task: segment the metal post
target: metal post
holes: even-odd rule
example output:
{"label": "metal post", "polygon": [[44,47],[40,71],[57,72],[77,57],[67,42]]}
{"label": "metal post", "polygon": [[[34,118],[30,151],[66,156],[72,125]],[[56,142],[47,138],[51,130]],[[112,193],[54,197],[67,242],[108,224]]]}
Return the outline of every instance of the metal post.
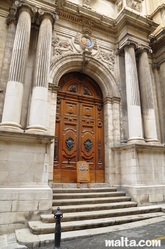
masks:
{"label": "metal post", "polygon": [[63,213],[61,212],[59,207],[58,206],[56,213],[54,213],[54,218],[56,219],[55,234],[55,240],[54,249],[61,249],[60,245],[61,239],[61,226],[60,219],[63,217]]}

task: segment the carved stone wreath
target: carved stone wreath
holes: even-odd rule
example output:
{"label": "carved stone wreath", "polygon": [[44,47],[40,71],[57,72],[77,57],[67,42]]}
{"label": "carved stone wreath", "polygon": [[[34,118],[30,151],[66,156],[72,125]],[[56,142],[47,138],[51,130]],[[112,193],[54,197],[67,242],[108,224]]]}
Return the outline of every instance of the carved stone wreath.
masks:
{"label": "carved stone wreath", "polygon": [[90,139],[89,138],[85,140],[84,143],[85,150],[88,152],[90,151],[92,147],[92,143]]}
{"label": "carved stone wreath", "polygon": [[75,143],[73,138],[72,137],[68,137],[65,142],[66,144],[67,149],[70,151],[73,149]]}

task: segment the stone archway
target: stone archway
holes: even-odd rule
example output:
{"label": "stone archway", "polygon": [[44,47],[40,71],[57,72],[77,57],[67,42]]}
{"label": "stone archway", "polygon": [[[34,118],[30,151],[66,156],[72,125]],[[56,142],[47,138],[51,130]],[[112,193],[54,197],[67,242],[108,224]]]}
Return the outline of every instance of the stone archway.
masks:
{"label": "stone archway", "polygon": [[[104,143],[105,165],[105,181],[113,185],[115,184],[113,167],[113,158],[111,148],[116,145],[120,143],[120,97],[119,92],[116,81],[110,70],[104,65],[100,62],[90,56],[82,54],[71,54],[65,56],[54,58],[51,63],[50,73],[49,76],[49,80],[50,84],[58,87],[59,82],[62,76],[67,73],[76,71],[81,72],[88,75],[96,81],[99,86],[101,90],[103,95],[104,109]],[[57,92],[56,94],[56,102],[57,100]]]}

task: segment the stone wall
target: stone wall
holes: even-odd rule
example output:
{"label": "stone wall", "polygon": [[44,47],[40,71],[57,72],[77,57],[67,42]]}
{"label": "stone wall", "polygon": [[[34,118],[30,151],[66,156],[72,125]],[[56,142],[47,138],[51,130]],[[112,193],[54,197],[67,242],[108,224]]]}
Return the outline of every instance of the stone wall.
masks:
{"label": "stone wall", "polygon": [[122,190],[123,189],[127,191],[139,205],[162,203],[165,201],[165,173],[164,175],[165,169],[165,150],[164,146],[130,145],[125,145],[118,147],[112,149],[114,153],[114,165],[115,163],[114,172],[114,177],[116,180],[116,185],[120,186]]}

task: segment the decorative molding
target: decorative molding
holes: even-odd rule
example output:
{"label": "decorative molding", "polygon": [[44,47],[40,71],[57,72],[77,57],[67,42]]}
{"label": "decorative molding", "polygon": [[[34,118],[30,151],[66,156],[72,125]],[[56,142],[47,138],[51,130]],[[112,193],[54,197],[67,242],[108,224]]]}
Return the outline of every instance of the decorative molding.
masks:
{"label": "decorative molding", "polygon": [[[104,23],[105,25],[103,26],[97,22],[96,23],[93,17],[93,20],[85,17],[86,16],[78,16],[62,10],[59,10],[58,13],[58,15],[60,19],[63,18],[71,21],[86,27],[90,27],[88,28],[99,30],[99,31],[107,33],[113,35],[111,36],[115,36],[117,32],[113,31],[114,27],[114,21],[110,18],[107,17],[106,19],[109,19],[105,22]],[[110,30],[110,25],[113,28],[111,29]],[[100,17],[101,19],[101,16]],[[97,20],[98,22],[98,19]]]}

